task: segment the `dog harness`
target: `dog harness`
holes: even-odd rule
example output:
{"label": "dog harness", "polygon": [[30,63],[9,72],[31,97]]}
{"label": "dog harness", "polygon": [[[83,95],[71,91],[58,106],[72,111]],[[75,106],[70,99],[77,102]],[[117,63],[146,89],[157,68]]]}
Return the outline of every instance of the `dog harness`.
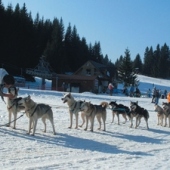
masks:
{"label": "dog harness", "polygon": [[[93,111],[94,111],[94,107],[93,107],[91,112],[86,116],[90,117],[91,116]],[[91,103],[90,106],[93,106]]]}
{"label": "dog harness", "polygon": [[[36,110],[39,105],[39,104],[36,105],[36,103],[35,105],[32,106],[34,107],[30,107],[32,108],[26,111],[27,112],[30,110],[35,107],[35,109],[33,111],[31,115],[29,113],[30,117],[32,117],[33,116]],[[50,108],[50,107],[44,112],[46,113]],[[37,107],[34,106],[37,105],[35,106]]]}
{"label": "dog harness", "polygon": [[[77,105],[77,101],[74,105],[73,109],[70,109],[70,112],[74,112],[74,108],[75,109]],[[72,107],[72,106],[71,105],[71,107]]]}
{"label": "dog harness", "polygon": [[37,104],[34,104],[31,108],[24,112],[29,112],[29,110],[33,109],[35,107],[35,108],[31,114],[28,115],[30,116],[31,118],[34,114],[36,110],[38,105],[36,107],[34,106]]}
{"label": "dog harness", "polygon": [[22,99],[22,97],[18,97],[20,98],[12,99],[10,100],[14,100],[12,102],[14,103],[9,107],[8,108],[9,111],[15,104],[17,106],[18,105],[18,101]]}
{"label": "dog harness", "polygon": [[[75,102],[73,109],[69,109],[71,113],[72,111],[74,114],[74,111],[77,106],[77,103],[79,102]],[[80,105],[84,102],[80,101]],[[72,106],[71,105],[71,107],[72,107]]]}
{"label": "dog harness", "polygon": [[[16,98],[18,94],[18,91],[16,87],[14,86],[10,86],[12,87],[8,88],[8,93],[10,93],[14,95]],[[6,109],[10,110],[13,106],[18,104],[18,101],[22,98],[21,97],[13,99],[8,99],[11,100],[13,104],[9,107]]]}

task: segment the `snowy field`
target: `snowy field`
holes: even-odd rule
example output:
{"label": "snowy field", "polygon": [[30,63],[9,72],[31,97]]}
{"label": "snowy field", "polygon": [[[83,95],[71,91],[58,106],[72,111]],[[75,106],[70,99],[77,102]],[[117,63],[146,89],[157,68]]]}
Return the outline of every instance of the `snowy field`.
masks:
{"label": "snowy field", "polygon": [[[72,93],[72,94],[76,100],[83,100],[90,101],[94,104],[100,104],[101,101],[116,101],[125,105],[129,106],[130,101],[138,101],[140,106],[141,106],[148,110],[150,115],[149,122],[149,130],[146,129],[146,125],[143,118],[140,125],[137,129],[133,128],[129,128],[131,122],[127,121],[126,124],[123,124],[124,119],[120,115],[120,125],[117,124],[117,116],[112,124],[112,114],[110,109],[107,110],[106,132],[97,130],[98,126],[96,119],[95,118],[94,132],[84,131],[83,128],[75,129],[68,129],[69,123],[68,104],[62,104],[61,98],[64,93],[52,91],[45,91],[29,89],[24,89],[20,88],[19,96],[24,97],[31,94],[32,99],[38,103],[46,103],[51,106],[54,114],[54,119],[57,135],[53,135],[51,124],[47,120],[47,133],[42,133],[43,125],[40,119],[38,122],[35,136],[26,135],[28,128],[28,118],[21,112],[17,116],[24,115],[17,120],[17,130],[4,126],[8,121],[8,117],[6,105],[0,99],[0,141],[1,145],[0,150],[0,170],[70,170],[74,169],[81,170],[105,170],[109,169],[120,170],[131,170],[135,169],[140,170],[166,170],[170,169],[170,164],[168,163],[170,159],[170,128],[157,125],[157,115],[154,111],[154,105],[151,101],[151,98],[134,98],[122,96],[96,95],[87,92],[85,93]],[[153,87],[153,83],[157,88],[162,90],[167,89],[170,93],[170,81],[155,79],[143,76],[139,76],[140,81],[140,85],[139,87],[141,91],[147,91],[148,89]],[[167,99],[160,99],[159,103],[160,105]],[[81,119],[79,116],[79,124],[81,124]],[[74,120],[74,128],[75,126],[75,118]]]}

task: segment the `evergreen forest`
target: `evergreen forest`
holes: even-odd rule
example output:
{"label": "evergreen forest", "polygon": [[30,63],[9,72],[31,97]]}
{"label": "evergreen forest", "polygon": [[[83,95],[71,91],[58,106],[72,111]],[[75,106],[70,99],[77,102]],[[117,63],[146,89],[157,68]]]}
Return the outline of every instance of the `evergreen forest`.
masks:
{"label": "evergreen forest", "polygon": [[[75,25],[73,27],[70,22],[67,27],[64,26],[62,18],[58,19],[56,16],[52,21],[48,19],[40,18],[39,12],[33,20],[31,13],[27,9],[25,2],[21,8],[18,3],[13,9],[12,3],[5,8],[1,0],[0,1],[0,53],[1,51],[0,67],[6,68],[11,74],[25,76],[25,68],[35,68],[38,63],[41,56],[45,56],[47,60],[55,73],[59,74],[63,74],[67,72],[74,72],[83,65],[86,61],[91,60],[105,65],[111,68],[117,68],[118,71],[117,78],[125,82],[125,78],[130,77],[134,73],[138,73],[153,77],[164,78],[170,78],[170,51],[168,45],[165,43],[162,47],[158,44],[155,50],[151,47],[146,47],[143,57],[137,54],[133,61],[131,58],[129,49],[125,49],[124,56],[108,56],[106,53],[105,57],[101,52],[100,42],[96,42],[93,44],[87,43],[85,37],[80,37]],[[115,64],[109,58],[109,57],[116,58]]]}

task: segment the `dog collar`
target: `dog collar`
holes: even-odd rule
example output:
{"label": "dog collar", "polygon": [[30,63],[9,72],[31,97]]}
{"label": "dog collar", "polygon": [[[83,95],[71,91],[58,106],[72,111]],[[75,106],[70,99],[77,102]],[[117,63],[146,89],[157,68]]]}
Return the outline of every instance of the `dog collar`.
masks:
{"label": "dog collar", "polygon": [[77,103],[78,102],[76,102],[73,108],[74,109],[70,109],[70,112],[74,112],[75,107],[76,109]]}

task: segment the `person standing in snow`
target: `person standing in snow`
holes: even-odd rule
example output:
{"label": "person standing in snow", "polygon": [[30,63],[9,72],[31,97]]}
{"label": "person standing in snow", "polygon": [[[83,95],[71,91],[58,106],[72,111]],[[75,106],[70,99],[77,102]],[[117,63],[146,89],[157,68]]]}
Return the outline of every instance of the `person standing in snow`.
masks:
{"label": "person standing in snow", "polygon": [[148,89],[147,94],[150,99],[151,96],[151,91],[152,90]]}
{"label": "person standing in snow", "polygon": [[[16,93],[15,80],[13,76],[8,74],[9,73],[5,70],[6,69],[0,68],[0,95],[3,101],[5,99],[2,97],[9,97],[7,98],[12,99],[14,98]],[[10,93],[5,93],[3,92],[3,88],[7,88],[8,92],[10,91]]]}
{"label": "person standing in snow", "polygon": [[167,96],[167,90],[165,88],[164,93],[164,97],[166,100]]}
{"label": "person standing in snow", "polygon": [[157,105],[159,101],[160,95],[160,94],[159,90],[156,90],[155,97],[155,104]]}
{"label": "person standing in snow", "polygon": [[133,97],[134,95],[134,87],[135,86],[131,85],[130,90],[130,97]]}
{"label": "person standing in snow", "polygon": [[151,103],[154,103],[155,101],[156,89],[156,87],[154,87],[152,91],[152,99]]}
{"label": "person standing in snow", "polygon": [[170,91],[167,96],[167,100],[169,104],[170,102]]}
{"label": "person standing in snow", "polygon": [[112,83],[109,83],[108,87],[109,91],[111,97],[113,93],[113,89],[114,87]]}

